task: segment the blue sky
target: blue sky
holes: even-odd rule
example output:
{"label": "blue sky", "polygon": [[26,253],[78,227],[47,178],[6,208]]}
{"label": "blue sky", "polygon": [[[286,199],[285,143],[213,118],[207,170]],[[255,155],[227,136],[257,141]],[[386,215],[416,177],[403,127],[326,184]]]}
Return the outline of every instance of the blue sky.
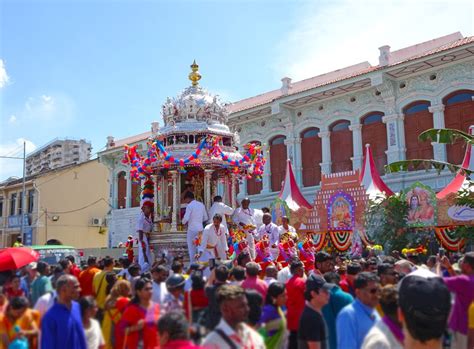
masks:
{"label": "blue sky", "polygon": [[[474,34],[473,2],[463,0],[445,1],[309,1],[271,0],[211,1],[187,0],[150,1],[134,0],[124,1],[94,0],[84,1],[0,0],[0,155],[20,155],[23,139],[29,152],[57,137],[85,138],[92,142],[94,153],[102,149],[109,134],[121,138],[149,130],[152,120],[161,120],[160,107],[167,96],[174,96],[188,85],[187,75],[193,58],[198,61],[203,78],[201,84],[227,101],[233,101],[278,88],[282,77],[289,76],[295,81],[364,61],[377,64],[378,47],[389,43],[393,50],[458,31],[467,36]],[[21,161],[0,160],[0,180],[12,175],[21,175]]]}

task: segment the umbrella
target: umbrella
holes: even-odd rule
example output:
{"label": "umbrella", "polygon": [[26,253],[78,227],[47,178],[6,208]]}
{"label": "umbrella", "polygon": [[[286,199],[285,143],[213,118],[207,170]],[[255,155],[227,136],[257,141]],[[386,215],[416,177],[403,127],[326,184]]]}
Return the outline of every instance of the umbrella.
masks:
{"label": "umbrella", "polygon": [[38,260],[39,256],[38,252],[30,248],[24,247],[11,247],[0,251],[0,271],[15,270]]}

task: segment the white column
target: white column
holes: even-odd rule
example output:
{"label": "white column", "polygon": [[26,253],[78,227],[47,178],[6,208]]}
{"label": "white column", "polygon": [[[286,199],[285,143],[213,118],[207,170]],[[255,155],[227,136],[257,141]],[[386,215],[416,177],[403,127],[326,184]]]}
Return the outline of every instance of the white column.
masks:
{"label": "white column", "polygon": [[352,124],[348,127],[352,131],[353,149],[353,155],[352,159],[353,165],[353,170],[361,170],[362,166],[363,157],[362,136],[361,132],[362,126],[362,124],[358,123],[356,124]]}
{"label": "white column", "polygon": [[403,114],[396,114],[387,115],[382,118],[382,122],[386,124],[387,140],[387,152],[386,150],[388,164],[398,161],[405,160],[405,154],[406,150],[405,145],[404,118]]}
{"label": "white column", "polygon": [[116,209],[120,208],[118,206],[118,174],[114,172],[114,169],[111,169],[110,177],[110,202],[112,206],[112,208]]}
{"label": "white column", "polygon": [[331,154],[330,137],[330,133],[329,131],[325,131],[323,132],[319,132],[318,135],[322,140],[322,163],[320,163],[322,174],[330,174],[331,172]]}
{"label": "white column", "polygon": [[262,177],[263,181],[262,193],[270,193],[271,191],[271,175],[270,156],[270,146],[266,144],[262,146],[262,150],[266,159],[266,162],[264,168],[263,179]]}
{"label": "white column", "polygon": [[210,181],[211,181],[212,170],[208,170],[206,169],[204,173],[204,204],[207,210],[209,210],[211,206],[211,185]]}
{"label": "white column", "polygon": [[169,208],[171,205],[169,201],[169,192],[170,188],[169,173],[165,173],[165,175],[163,179],[162,194],[162,200],[163,204],[162,209],[163,215],[167,217],[167,218],[171,218],[170,212],[171,213]]}
{"label": "white column", "polygon": [[285,123],[286,134],[286,138],[284,142],[287,148],[287,159],[289,159],[292,163],[292,165],[294,165],[296,156],[295,141],[294,132],[294,128],[292,123],[287,123],[286,125]]}
{"label": "white column", "polygon": [[294,159],[293,152],[294,146],[293,148],[294,140],[291,138],[286,138],[284,141],[285,147],[286,145],[287,155],[287,160],[290,160],[292,163],[293,165]]}
{"label": "white column", "polygon": [[177,228],[177,220],[179,212],[178,193],[178,182],[177,184],[178,175],[177,171],[170,171],[172,177],[173,187],[173,196],[172,215],[171,230],[176,232]]}
{"label": "white column", "polygon": [[157,189],[159,185],[158,196],[159,215],[160,219],[163,218],[163,215],[165,211],[165,191],[166,181],[164,176],[159,176],[158,178]]}
{"label": "white column", "polygon": [[154,183],[154,221],[157,222],[161,219],[161,213],[160,211],[161,209],[159,197],[160,194],[158,190],[159,183],[158,176],[155,174],[151,176]]}
{"label": "white column", "polygon": [[403,114],[399,114],[397,121],[398,130],[399,134],[399,139],[398,137],[399,144],[400,160],[405,160],[406,158],[406,144],[405,135],[404,120],[405,116]]}
{"label": "white column", "polygon": [[295,159],[294,168],[296,173],[296,179],[298,186],[302,187],[302,172],[303,168],[302,159],[302,148],[301,150],[302,139],[300,138],[296,138],[295,141]]}
{"label": "white column", "polygon": [[234,210],[236,207],[236,176],[233,172],[231,175],[231,206]]}
{"label": "white column", "polygon": [[[444,113],[445,107],[442,103],[438,105],[434,105],[429,107],[429,112],[433,113],[433,125],[435,129],[445,128],[445,120]],[[434,160],[441,161],[447,161],[446,145],[434,142],[432,142],[434,158]]]}
{"label": "white column", "polygon": [[130,172],[128,172],[128,174],[126,177],[127,182],[126,183],[126,208],[130,208],[131,206],[132,192],[131,194],[132,184],[132,180],[130,174]]}
{"label": "white column", "polygon": [[228,176],[225,176],[223,179],[223,202],[228,205],[231,206],[231,199],[229,189],[229,180]]}

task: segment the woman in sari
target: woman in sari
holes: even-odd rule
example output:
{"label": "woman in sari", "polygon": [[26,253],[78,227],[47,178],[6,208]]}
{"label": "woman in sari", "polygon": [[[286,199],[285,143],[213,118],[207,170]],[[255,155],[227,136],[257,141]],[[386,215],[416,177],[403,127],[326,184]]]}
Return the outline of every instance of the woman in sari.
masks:
{"label": "woman in sari", "polygon": [[104,316],[102,324],[102,331],[106,344],[106,349],[116,348],[115,343],[116,336],[114,336],[115,330],[122,316],[124,310],[130,300],[129,298],[131,294],[131,286],[129,281],[125,280],[118,280],[114,285],[106,299],[104,307]]}
{"label": "woman in sari", "polygon": [[287,343],[288,333],[286,323],[286,317],[281,307],[285,305],[287,300],[287,294],[284,283],[275,282],[269,285],[266,297],[265,304],[259,324],[260,324],[259,332],[263,335],[265,342],[266,348],[272,349],[287,348]]}
{"label": "woman in sari", "polygon": [[0,314],[0,349],[8,348],[11,343],[16,339],[24,339],[28,340],[30,348],[36,348],[38,333],[38,327],[35,315],[32,310],[28,308],[28,300],[24,297],[14,297],[10,301],[4,314]]}
{"label": "woman in sari", "polygon": [[137,349],[153,349],[158,346],[159,341],[158,337],[157,324],[160,313],[160,308],[158,304],[151,301],[152,297],[153,289],[151,280],[147,278],[140,278],[135,285],[135,296],[125,310],[120,322],[120,330],[124,337],[124,341],[120,346],[116,345],[116,348]]}

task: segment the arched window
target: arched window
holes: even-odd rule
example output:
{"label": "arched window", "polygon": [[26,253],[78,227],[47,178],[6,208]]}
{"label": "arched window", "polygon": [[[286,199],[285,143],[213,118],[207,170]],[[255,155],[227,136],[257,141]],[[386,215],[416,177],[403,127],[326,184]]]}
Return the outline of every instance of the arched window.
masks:
{"label": "arched window", "polygon": [[331,151],[332,171],[334,173],[352,170],[352,163],[351,158],[353,155],[353,150],[352,133],[349,129],[350,122],[346,120],[341,120],[335,122],[329,129],[331,133],[330,138]]}
{"label": "arched window", "polygon": [[[443,99],[443,103],[445,106],[444,114],[445,118],[445,128],[457,129],[466,132],[469,130],[469,126],[474,125],[474,102],[472,99],[474,95],[474,91],[468,90],[460,90],[462,91],[457,91],[450,94]],[[452,144],[447,144],[447,161],[454,164],[461,164],[465,153],[465,141],[459,140]]]}
{"label": "arched window", "polygon": [[126,189],[127,185],[126,172],[122,171],[118,173],[117,178],[117,208],[121,209],[126,208]]}
{"label": "arched window", "polygon": [[386,153],[387,147],[387,142],[386,125],[383,123],[382,118],[384,114],[381,112],[371,112],[361,118],[362,130],[362,141],[364,148],[366,144],[370,144],[375,164],[380,174],[384,174],[384,167],[387,163]]}
{"label": "arched window", "polygon": [[302,171],[302,176],[303,186],[305,187],[318,185],[321,180],[321,169],[320,164],[322,161],[322,152],[321,139],[318,135],[320,131],[318,128],[309,128],[300,133],[301,141]]}
{"label": "arched window", "polygon": [[[260,194],[260,193],[262,189],[262,181],[257,181],[254,176],[253,178],[247,179],[247,194],[249,195],[253,195]],[[261,142],[257,141],[253,141],[249,143],[254,143],[258,145],[261,145]]]}
{"label": "arched window", "polygon": [[405,115],[404,122],[406,153],[406,159],[433,159],[433,148],[430,141],[420,142],[418,138],[421,133],[428,129],[433,128],[433,117],[429,110],[430,102],[426,101],[417,101],[410,104],[403,109]]}
{"label": "arched window", "polygon": [[131,186],[131,207],[139,207],[140,205],[141,197],[141,189],[140,182],[138,182],[132,181]]}
{"label": "arched window", "polygon": [[287,151],[285,143],[286,137],[282,135],[279,135],[270,140],[270,156],[271,178],[271,187],[272,191],[281,191],[282,182],[284,181],[286,169]]}
{"label": "arched window", "polygon": [[453,93],[444,98],[443,103],[444,105],[448,106],[460,103],[469,102],[473,102],[472,98],[474,97],[474,91],[466,90],[462,90],[464,91],[457,91]]}

